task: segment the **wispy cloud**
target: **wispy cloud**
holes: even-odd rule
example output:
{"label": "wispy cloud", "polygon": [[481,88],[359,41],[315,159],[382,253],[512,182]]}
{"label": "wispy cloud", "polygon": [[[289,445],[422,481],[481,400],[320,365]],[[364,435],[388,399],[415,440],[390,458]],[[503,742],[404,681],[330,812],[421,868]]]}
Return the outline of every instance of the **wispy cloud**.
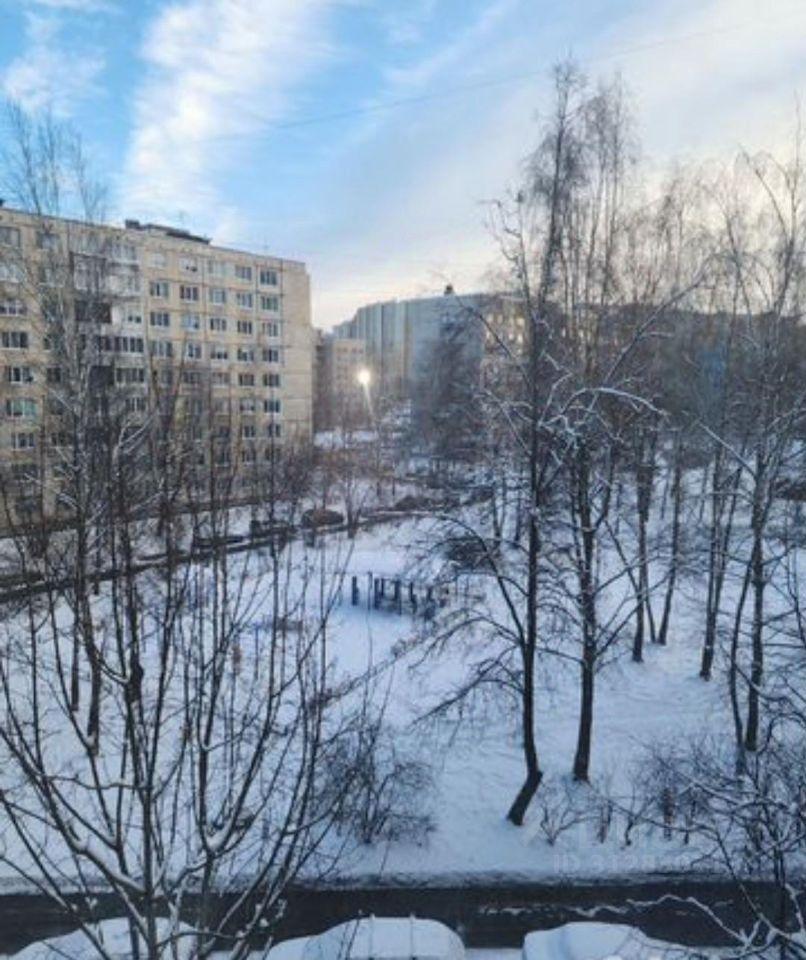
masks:
{"label": "wispy cloud", "polygon": [[33,7],[38,7],[53,10],[83,13],[88,13],[102,11],[109,11],[115,9],[115,3],[111,0],[28,0],[28,4]]}
{"label": "wispy cloud", "polygon": [[422,40],[424,36],[424,28],[435,12],[436,0],[411,0],[407,3],[398,7],[392,6],[380,0],[379,7],[380,19],[386,35],[387,41],[396,45],[409,45],[414,44]]}
{"label": "wispy cloud", "polygon": [[[485,227],[481,199],[502,195],[519,174],[521,161],[535,143],[535,110],[548,107],[550,64],[573,49],[591,75],[620,69],[636,97],[637,122],[649,156],[661,165],[676,157],[731,156],[739,146],[776,148],[793,126],[795,92],[806,93],[806,8],[796,0],[772,0],[764,17],[759,19],[757,0],[657,0],[650,5],[623,5],[631,14],[586,23],[580,7],[546,26],[537,4],[502,0],[489,4],[455,36],[423,58],[386,72],[387,89],[379,98],[436,93],[445,95],[367,119],[350,165],[355,174],[348,191],[374,212],[360,233],[346,223],[334,225],[330,245],[338,254],[313,257],[317,322],[329,324],[348,315],[364,301],[437,290],[444,276],[465,290],[483,281],[484,268],[497,254]],[[484,88],[483,79],[520,75],[524,79]],[[347,272],[337,260],[348,243],[355,269]],[[473,93],[450,95],[451,88],[474,87]]]}
{"label": "wispy cloud", "polygon": [[234,158],[248,149],[250,138],[288,112],[296,85],[332,53],[327,34],[327,14],[333,0],[184,0],[166,5],[149,26],[141,54],[147,69],[145,81],[135,97],[135,119],[121,191],[126,208],[150,216],[175,216],[180,211],[209,226],[212,207],[217,207],[216,231],[233,231],[236,212],[220,205],[217,177],[228,170]]}
{"label": "wispy cloud", "polygon": [[[0,76],[0,87],[5,96],[17,102],[27,111],[36,111],[49,106],[56,114],[64,116],[71,114],[79,102],[96,90],[96,82],[105,65],[103,55],[96,49],[79,48],[76,44],[67,45],[63,35],[64,20],[52,12],[43,14],[29,9],[25,16],[25,45],[22,53],[8,64]],[[40,0],[41,6],[85,12],[91,8],[87,0]]]}

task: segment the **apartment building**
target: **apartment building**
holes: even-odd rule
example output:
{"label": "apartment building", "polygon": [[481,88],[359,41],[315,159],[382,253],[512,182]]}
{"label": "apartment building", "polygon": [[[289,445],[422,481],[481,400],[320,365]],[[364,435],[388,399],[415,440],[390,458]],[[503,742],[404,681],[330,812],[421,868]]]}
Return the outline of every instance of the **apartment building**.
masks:
{"label": "apartment building", "polygon": [[336,326],[333,333],[337,340],[360,341],[365,345],[366,363],[371,371],[377,394],[383,400],[407,400],[416,402],[433,377],[433,365],[441,347],[458,360],[459,355],[479,361],[483,353],[487,335],[486,321],[492,321],[502,310],[502,298],[476,293],[458,295],[449,286],[442,295],[376,303],[359,308],[352,319]]}
{"label": "apartment building", "polygon": [[316,351],[315,419],[316,429],[320,430],[355,426],[367,422],[370,415],[365,392],[367,384],[362,384],[362,373],[367,370],[366,342],[360,339],[343,337],[338,338],[332,333],[319,333]]}
{"label": "apartment building", "polygon": [[426,445],[434,440],[435,424],[449,421],[441,433],[448,431],[452,410],[470,410],[488,378],[495,378],[496,357],[502,348],[519,350],[523,342],[523,312],[517,299],[507,295],[478,293],[458,294],[449,285],[442,295],[376,303],[359,308],[352,319],[337,326],[333,332],[336,342],[363,343],[366,365],[371,375],[372,399],[381,413],[394,408],[399,418],[407,412],[413,443]]}
{"label": "apartment building", "polygon": [[[87,359],[88,387],[107,397],[125,395],[125,408],[134,418],[147,416],[156,395],[170,390],[190,409],[232,425],[217,427],[222,436],[230,435],[239,457],[249,464],[270,456],[277,443],[310,436],[312,428],[312,338],[309,278],[304,263],[213,245],[209,239],[172,227],[129,220],[120,228],[36,215],[0,206],[0,447],[0,465],[21,483],[43,470],[43,448],[59,445],[58,398],[66,379],[80,377],[70,359],[78,352]],[[57,328],[64,341],[60,356],[53,352]]]}

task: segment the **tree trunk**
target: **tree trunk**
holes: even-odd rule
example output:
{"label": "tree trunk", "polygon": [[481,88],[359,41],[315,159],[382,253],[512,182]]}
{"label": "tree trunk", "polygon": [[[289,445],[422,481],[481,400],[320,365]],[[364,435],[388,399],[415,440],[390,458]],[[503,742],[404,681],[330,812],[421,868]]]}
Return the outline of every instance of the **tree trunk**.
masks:
{"label": "tree trunk", "polygon": [[528,808],[542,780],[542,774],[539,765],[534,732],[534,654],[524,651],[524,685],[522,701],[522,736],[524,755],[526,766],[526,778],[507,814],[507,819],[516,826],[522,826]]}
{"label": "tree trunk", "polygon": [[578,738],[573,770],[574,780],[581,782],[588,782],[592,739],[594,690],[594,669],[595,651],[586,649],[581,664],[581,692],[580,715]]}
{"label": "tree trunk", "polygon": [[752,657],[748,703],[748,711],[745,738],[745,749],[749,752],[755,752],[758,748],[758,739],[760,708],[760,690],[763,679],[764,663],[763,630],[764,600],[764,558],[760,528],[754,535],[755,539],[752,560],[752,584],[754,603],[752,634]]}
{"label": "tree trunk", "polygon": [[674,474],[672,484],[672,493],[673,505],[670,558],[669,572],[662,616],[657,638],[658,645],[666,645],[668,637],[668,632],[679,564],[682,499],[682,454],[678,452],[674,468]]}

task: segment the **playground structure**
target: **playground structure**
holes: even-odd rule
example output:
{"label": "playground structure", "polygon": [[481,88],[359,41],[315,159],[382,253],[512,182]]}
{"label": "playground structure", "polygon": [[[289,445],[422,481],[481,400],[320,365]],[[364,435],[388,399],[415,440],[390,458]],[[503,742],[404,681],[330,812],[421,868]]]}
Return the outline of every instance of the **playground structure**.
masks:
{"label": "playground structure", "polygon": [[394,575],[367,572],[365,592],[363,598],[360,582],[362,575],[352,573],[350,583],[351,605],[357,607],[365,604],[367,610],[386,611],[401,615],[405,613],[431,620],[438,610],[446,607],[455,599],[462,596],[467,600],[471,596],[468,578],[464,578],[462,583],[457,579],[453,583],[416,580]]}

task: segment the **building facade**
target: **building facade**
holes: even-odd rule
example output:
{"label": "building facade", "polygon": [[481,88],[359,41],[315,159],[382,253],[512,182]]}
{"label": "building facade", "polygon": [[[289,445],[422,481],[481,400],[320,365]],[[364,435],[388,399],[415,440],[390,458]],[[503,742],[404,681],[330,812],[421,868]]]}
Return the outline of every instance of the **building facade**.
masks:
{"label": "building facade", "polygon": [[412,445],[438,448],[453,446],[459,434],[465,434],[464,446],[470,446],[478,425],[478,410],[490,378],[495,379],[496,357],[502,349],[518,352],[523,345],[523,312],[516,298],[504,295],[475,293],[459,295],[449,286],[442,295],[372,304],[360,308],[352,319],[337,326],[332,333],[337,342],[364,344],[366,366],[370,372],[373,407],[381,413],[395,409],[399,422],[408,421]]}
{"label": "building facade", "polygon": [[368,383],[362,381],[364,373],[368,370],[366,344],[362,339],[344,337],[338,338],[332,333],[320,333],[317,342],[316,358],[315,397],[315,424],[317,430],[354,427],[366,423],[369,418],[366,391]]}
{"label": "building facade", "polygon": [[0,364],[2,371],[0,442],[5,473],[23,484],[28,473],[40,475],[66,433],[62,428],[69,393],[74,407],[88,390],[96,404],[125,396],[121,407],[134,423],[148,417],[167,398],[197,415],[198,461],[204,462],[206,440],[212,430],[223,439],[221,463],[235,455],[247,463],[257,462],[286,439],[309,438],[312,430],[312,338],[309,276],[303,263],[213,245],[208,239],[174,228],[130,220],[121,228],[40,216],[0,206]]}

